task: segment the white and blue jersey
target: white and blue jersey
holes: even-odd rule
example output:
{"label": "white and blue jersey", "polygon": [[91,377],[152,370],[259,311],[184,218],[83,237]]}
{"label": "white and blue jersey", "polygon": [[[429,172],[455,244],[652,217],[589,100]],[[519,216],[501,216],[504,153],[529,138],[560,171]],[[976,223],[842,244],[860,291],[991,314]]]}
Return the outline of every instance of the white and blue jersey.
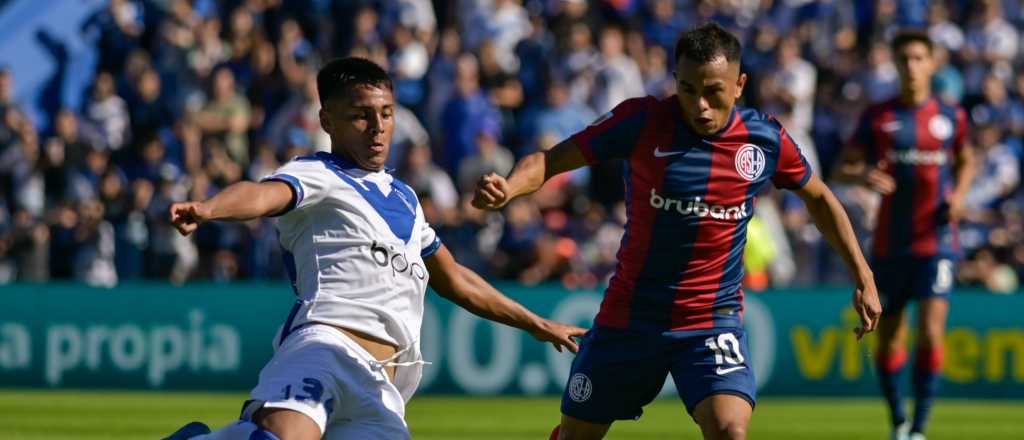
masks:
{"label": "white and blue jersey", "polygon": [[[278,224],[280,242],[285,252],[285,262],[297,299],[275,343],[279,344],[296,329],[308,323],[329,324],[364,333],[396,345],[402,353],[396,362],[412,362],[420,360],[419,341],[425,294],[429,276],[423,260],[437,251],[441,244],[436,234],[426,221],[416,195],[408,186],[385,171],[367,171],[336,155],[322,152],[309,156],[299,157],[284,165],[261,181],[276,180],[289,184],[294,192],[293,204],[281,215]],[[396,371],[395,384],[406,401],[411,397],[420,379],[421,366],[416,365]]]}

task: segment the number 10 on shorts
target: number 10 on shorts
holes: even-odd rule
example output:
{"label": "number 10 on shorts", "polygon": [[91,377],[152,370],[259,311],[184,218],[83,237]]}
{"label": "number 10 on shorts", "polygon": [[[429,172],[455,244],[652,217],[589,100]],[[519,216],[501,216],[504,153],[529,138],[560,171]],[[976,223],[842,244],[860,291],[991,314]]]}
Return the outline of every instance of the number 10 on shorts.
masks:
{"label": "number 10 on shorts", "polygon": [[[730,365],[742,365],[744,361],[740,348],[740,344],[734,333],[723,333],[718,335],[709,337],[705,340],[705,345],[715,353],[715,363],[720,366],[724,363]],[[718,374],[724,374],[734,370],[731,368],[723,370],[719,367]]]}

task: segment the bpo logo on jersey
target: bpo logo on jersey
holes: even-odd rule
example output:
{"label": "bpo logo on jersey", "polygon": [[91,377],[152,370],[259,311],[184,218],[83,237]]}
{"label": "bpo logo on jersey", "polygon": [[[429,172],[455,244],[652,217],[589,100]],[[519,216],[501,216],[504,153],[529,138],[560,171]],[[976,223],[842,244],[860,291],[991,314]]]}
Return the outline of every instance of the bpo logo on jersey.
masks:
{"label": "bpo logo on jersey", "polygon": [[394,275],[409,272],[410,275],[421,280],[425,279],[427,274],[425,268],[418,262],[413,262],[410,264],[409,259],[402,253],[389,246],[386,247],[376,241],[371,244],[370,251],[371,257],[375,263],[382,267],[386,267],[390,266]]}
{"label": "bpo logo on jersey", "polygon": [[592,392],[592,383],[587,375],[580,373],[576,373],[571,378],[569,382],[568,389],[569,396],[574,402],[581,403],[589,399]]}
{"label": "bpo logo on jersey", "polygon": [[735,167],[739,175],[748,181],[752,181],[760,177],[764,170],[766,165],[766,157],[763,151],[757,146],[753,144],[744,144],[735,155]]}
{"label": "bpo logo on jersey", "polygon": [[931,118],[928,123],[928,130],[936,139],[944,141],[952,136],[953,132],[953,125],[949,118],[943,115],[939,114]]}

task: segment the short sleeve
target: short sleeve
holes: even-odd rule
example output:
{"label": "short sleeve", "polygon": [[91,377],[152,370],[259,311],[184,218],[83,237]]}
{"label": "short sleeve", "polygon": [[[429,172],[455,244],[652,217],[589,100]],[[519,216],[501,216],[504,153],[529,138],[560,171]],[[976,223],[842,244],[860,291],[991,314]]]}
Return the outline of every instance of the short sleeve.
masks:
{"label": "short sleeve", "polygon": [[282,166],[269,175],[259,180],[263,182],[274,180],[284,182],[291,187],[293,194],[292,202],[288,208],[276,215],[282,215],[295,209],[301,209],[319,202],[326,196],[332,178],[335,178],[322,162],[315,159],[297,158]]}
{"label": "short sleeve", "polygon": [[772,179],[775,186],[784,189],[798,189],[803,187],[810,179],[812,175],[812,170],[799,148],[788,133],[780,125],[779,134],[780,149],[775,171]]}
{"label": "short sleeve", "polygon": [[953,149],[954,153],[958,154],[962,151],[966,144],[966,140],[968,135],[968,120],[965,111],[961,108],[957,108],[955,119],[955,127],[953,143]]}
{"label": "short sleeve", "polygon": [[421,258],[426,258],[435,254],[441,248],[441,240],[433,229],[426,221],[421,207],[417,205],[417,214],[421,220],[420,238]]}
{"label": "short sleeve", "polygon": [[590,165],[614,159],[624,159],[630,155],[637,142],[652,103],[657,101],[650,97],[628,99],[597,119],[589,126],[571,137],[580,150]]}
{"label": "short sleeve", "polygon": [[847,143],[847,148],[855,149],[863,152],[865,160],[870,163],[874,163],[878,161],[877,153],[874,147],[875,143],[873,137],[872,126],[872,122],[869,115],[875,113],[869,110],[863,112],[858,121],[856,128]]}

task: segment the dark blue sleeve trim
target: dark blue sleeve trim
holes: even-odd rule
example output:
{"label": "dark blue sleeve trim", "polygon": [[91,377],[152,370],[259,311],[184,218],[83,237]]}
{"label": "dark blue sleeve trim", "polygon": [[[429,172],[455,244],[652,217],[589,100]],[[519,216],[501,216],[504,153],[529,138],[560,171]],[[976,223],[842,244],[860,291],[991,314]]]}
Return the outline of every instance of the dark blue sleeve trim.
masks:
{"label": "dark blue sleeve trim", "polygon": [[426,258],[431,256],[435,254],[440,248],[442,244],[439,238],[436,236],[432,243],[425,248],[421,250],[421,258]]}
{"label": "dark blue sleeve trim", "polygon": [[286,209],[272,215],[272,217],[282,215],[298,207],[304,198],[304,190],[298,179],[293,176],[286,174],[275,174],[263,178],[259,181],[264,182],[274,180],[280,181],[288,184],[292,190],[292,201]]}
{"label": "dark blue sleeve trim", "polygon": [[807,170],[803,177],[794,185],[789,188],[794,190],[802,188],[807,184],[813,174],[813,172],[809,166],[807,166]]}

